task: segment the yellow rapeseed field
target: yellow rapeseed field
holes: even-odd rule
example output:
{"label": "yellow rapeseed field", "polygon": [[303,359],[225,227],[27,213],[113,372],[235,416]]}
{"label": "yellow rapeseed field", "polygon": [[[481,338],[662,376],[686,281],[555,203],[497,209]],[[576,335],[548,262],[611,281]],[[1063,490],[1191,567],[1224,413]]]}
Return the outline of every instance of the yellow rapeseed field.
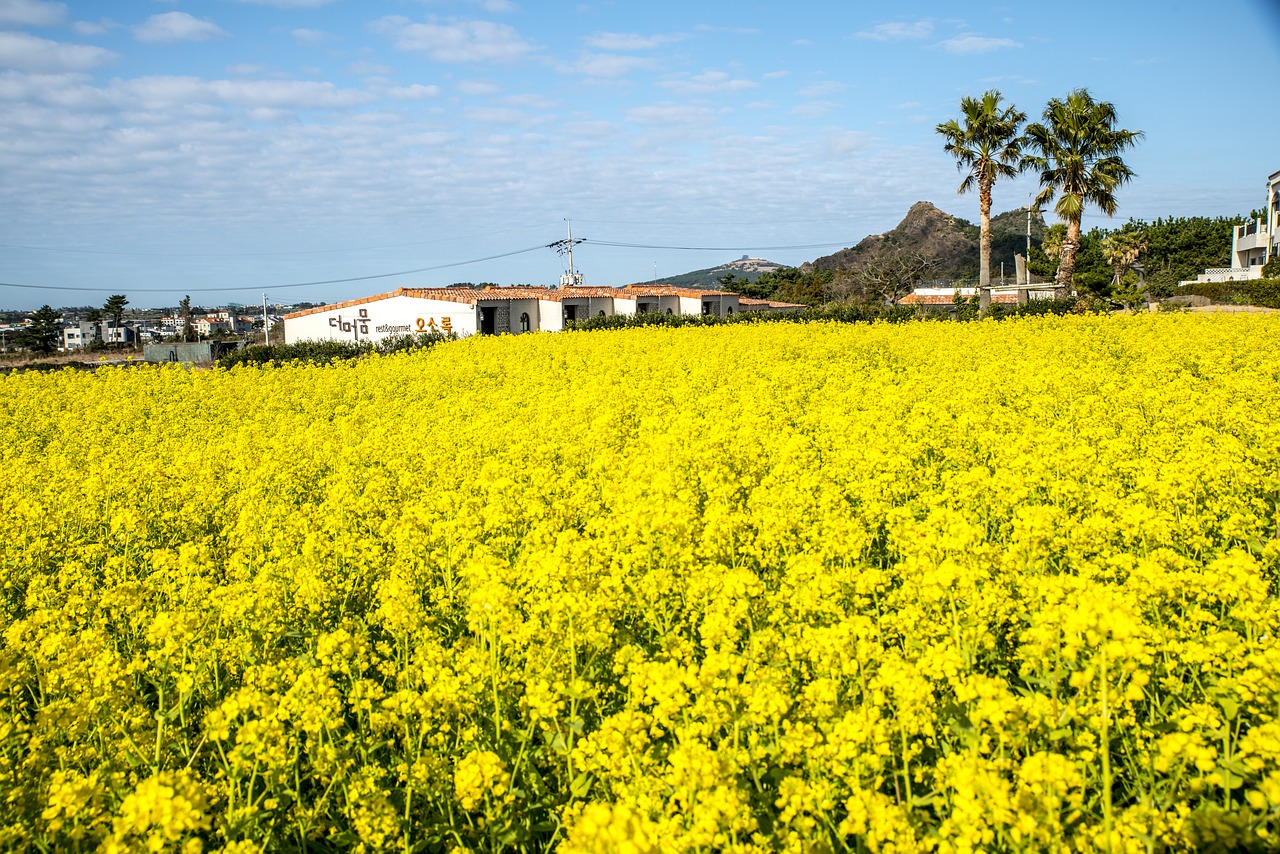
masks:
{"label": "yellow rapeseed field", "polygon": [[191,371],[170,366],[0,377],[0,702],[0,849],[37,851],[550,850],[573,852],[1272,850],[1280,846],[1280,316],[1159,316],[860,326],[777,324],[467,339],[428,351],[334,366]]}

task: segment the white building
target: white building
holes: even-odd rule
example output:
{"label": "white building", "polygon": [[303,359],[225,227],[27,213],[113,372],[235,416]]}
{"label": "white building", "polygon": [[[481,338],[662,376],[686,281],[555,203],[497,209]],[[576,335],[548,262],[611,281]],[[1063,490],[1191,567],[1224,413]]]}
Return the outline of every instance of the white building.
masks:
{"label": "white building", "polygon": [[64,328],[62,332],[64,350],[84,349],[99,343],[129,345],[136,343],[139,337],[136,327],[125,324],[117,326],[112,320],[103,321],[82,321]]}
{"label": "white building", "polygon": [[1267,180],[1267,202],[1265,218],[1255,220],[1233,227],[1230,267],[1207,269],[1193,281],[1197,283],[1257,279],[1262,278],[1262,267],[1270,260],[1280,256],[1280,170],[1271,174]]}
{"label": "white building", "polygon": [[797,310],[803,306],[754,300],[741,303],[738,293],[672,287],[635,285],[622,288],[572,286],[560,288],[524,287],[490,287],[404,288],[388,293],[285,314],[285,343],[313,340],[379,341],[390,336],[430,332],[452,333],[459,336],[563,330],[566,324],[589,318],[642,313],[727,316],[742,310]]}

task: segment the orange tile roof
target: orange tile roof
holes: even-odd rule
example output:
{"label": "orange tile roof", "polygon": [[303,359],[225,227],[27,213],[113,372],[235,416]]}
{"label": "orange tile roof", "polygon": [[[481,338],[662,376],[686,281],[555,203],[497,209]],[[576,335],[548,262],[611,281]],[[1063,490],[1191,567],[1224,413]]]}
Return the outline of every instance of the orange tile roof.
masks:
{"label": "orange tile roof", "polygon": [[706,290],[665,285],[655,285],[631,284],[620,289],[641,296],[677,296],[689,298],[700,298],[708,296],[738,296],[734,292],[714,290]]}

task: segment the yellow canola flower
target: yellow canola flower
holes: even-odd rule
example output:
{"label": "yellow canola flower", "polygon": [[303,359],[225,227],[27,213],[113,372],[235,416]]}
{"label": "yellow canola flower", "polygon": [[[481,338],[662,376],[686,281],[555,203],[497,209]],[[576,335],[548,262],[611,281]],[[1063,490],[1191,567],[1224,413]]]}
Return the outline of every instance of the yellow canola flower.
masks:
{"label": "yellow canola flower", "polygon": [[171,366],[0,376],[0,790],[0,849],[27,850],[880,851],[1273,850],[1280,828],[1280,370],[1280,317],[1161,315],[893,325],[777,324],[466,339],[424,352],[339,364],[191,371]]}

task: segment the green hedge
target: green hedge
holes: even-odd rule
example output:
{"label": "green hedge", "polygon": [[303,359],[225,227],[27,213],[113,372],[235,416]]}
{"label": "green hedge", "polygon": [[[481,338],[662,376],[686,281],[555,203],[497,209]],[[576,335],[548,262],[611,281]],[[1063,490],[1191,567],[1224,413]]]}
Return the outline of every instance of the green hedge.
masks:
{"label": "green hedge", "polygon": [[302,362],[314,364],[327,364],[337,361],[354,359],[375,352],[383,354],[424,349],[457,337],[437,332],[391,336],[374,345],[370,342],[308,341],[284,345],[258,345],[230,351],[217,359],[217,366],[228,369],[238,365],[279,365],[290,362]]}
{"label": "green hedge", "polygon": [[1256,279],[1240,281],[1193,283],[1177,288],[1175,295],[1197,295],[1206,297],[1216,303],[1229,303],[1274,308],[1280,308],[1280,279]]}
{"label": "green hedge", "polygon": [[864,323],[879,321],[895,323],[918,319],[922,316],[913,306],[874,306],[843,304],[832,304],[792,312],[770,311],[743,311],[723,317],[713,315],[637,314],[594,317],[572,323],[569,328],[582,331],[635,328],[653,326],[683,327],[688,326],[711,326],[740,323],[794,322],[829,321],[851,323]]}

